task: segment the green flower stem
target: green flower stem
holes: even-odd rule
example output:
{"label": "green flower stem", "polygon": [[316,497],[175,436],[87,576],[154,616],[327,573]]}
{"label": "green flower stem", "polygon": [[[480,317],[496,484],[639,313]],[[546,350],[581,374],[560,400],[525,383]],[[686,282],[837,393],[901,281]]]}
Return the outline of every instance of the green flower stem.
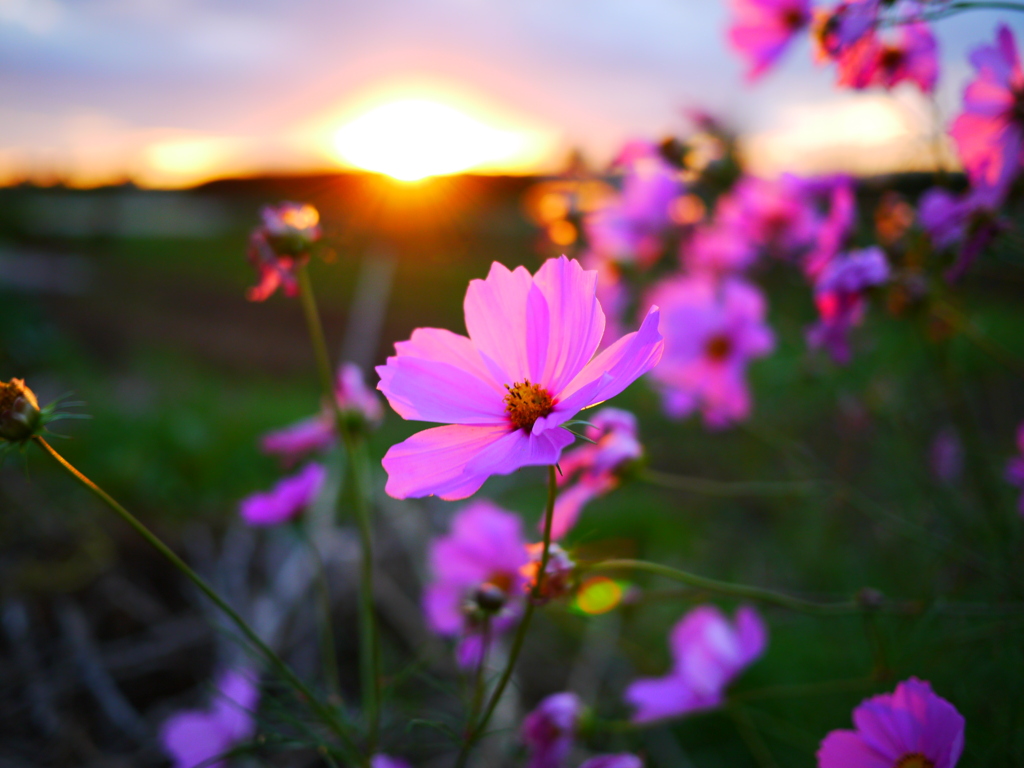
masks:
{"label": "green flower stem", "polygon": [[557,493],[556,466],[549,466],[548,471],[548,496],[544,520],[543,544],[538,572],[527,605],[512,642],[506,666],[491,696],[479,722],[468,732],[456,761],[456,768],[464,768],[471,750],[483,735],[487,725],[509,682],[526,637],[527,630],[538,602],[543,593],[543,583],[549,558],[554,507]]}
{"label": "green flower stem", "polygon": [[473,693],[467,725],[467,732],[472,728],[478,716],[483,703],[486,687],[485,671],[487,658],[491,637],[491,616],[488,614],[483,617],[481,630],[482,648],[479,661],[475,671],[473,683]]}
{"label": "green flower stem", "polygon": [[644,571],[680,582],[696,588],[730,597],[756,601],[814,615],[825,616],[856,614],[875,609],[852,600],[838,603],[822,603],[801,599],[758,587],[719,581],[655,563],[640,560],[624,559],[618,559],[599,562],[586,566],[586,570],[635,570]]}
{"label": "green flower stem", "polygon": [[58,464],[117,514],[186,577],[228,617],[278,674],[290,684],[300,699],[307,703],[321,721],[333,731],[345,747],[354,752],[354,745],[330,707],[324,704],[275,652],[265,643],[239,614],[201,577],[139,520],[107,493],[74,467],[40,436],[35,436],[33,441]]}
{"label": "green flower stem", "polygon": [[337,402],[331,362],[307,266],[302,264],[297,271],[301,301],[316,360],[324,398],[330,407],[350,461],[356,520],[361,542],[361,573],[359,593],[360,628],[360,667],[363,707],[367,725],[367,753],[375,753],[380,720],[381,672],[379,641],[373,597],[373,548],[369,498],[369,463],[364,440],[350,429],[348,423]]}
{"label": "green flower stem", "polygon": [[343,699],[340,687],[340,678],[336,656],[336,645],[331,618],[332,604],[326,566],[318,549],[306,529],[300,528],[298,533],[310,551],[316,566],[316,582],[321,619],[318,631],[322,664],[328,690],[335,704],[343,704]]}
{"label": "green flower stem", "polygon": [[810,495],[818,491],[822,485],[815,481],[772,482],[744,481],[720,481],[697,477],[681,476],[645,468],[639,474],[639,479],[665,488],[698,494],[723,497],[750,496],[785,496]]}

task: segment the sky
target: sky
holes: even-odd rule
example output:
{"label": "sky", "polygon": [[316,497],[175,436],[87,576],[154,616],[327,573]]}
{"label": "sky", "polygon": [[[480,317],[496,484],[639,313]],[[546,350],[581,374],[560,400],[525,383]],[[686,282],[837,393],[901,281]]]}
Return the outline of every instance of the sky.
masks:
{"label": "sky", "polygon": [[[956,114],[962,90],[972,71],[965,58],[970,47],[992,39],[997,20],[1011,15],[984,11],[959,15],[935,24],[942,56],[940,88],[933,105],[910,88],[854,94],[835,90],[833,69],[814,66],[806,39],[794,46],[776,69],[753,87],[744,81],[742,62],[727,46],[728,7],[717,0],[373,0],[0,0],[0,183],[28,178],[86,185],[130,179],[152,186],[181,186],[216,175],[330,169],[365,160],[367,155],[339,145],[338,130],[377,108],[402,101],[441,103],[447,114],[392,110],[345,133],[350,143],[374,137],[376,151],[442,161],[447,151],[473,157],[472,170],[522,172],[555,170],[574,147],[600,165],[627,139],[680,133],[686,129],[685,110],[699,107],[721,116],[742,132],[752,166],[759,172],[845,170],[876,172],[935,162],[934,132]],[[1016,18],[1006,18],[1020,38],[1024,28]],[[445,123],[453,111],[465,124]]]}

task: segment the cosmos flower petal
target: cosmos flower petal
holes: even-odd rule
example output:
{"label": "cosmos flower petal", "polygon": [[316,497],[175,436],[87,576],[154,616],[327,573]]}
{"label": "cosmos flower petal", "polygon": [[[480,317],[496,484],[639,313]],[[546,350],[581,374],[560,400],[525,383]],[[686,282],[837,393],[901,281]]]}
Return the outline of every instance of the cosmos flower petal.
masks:
{"label": "cosmos flower petal", "polygon": [[507,419],[504,414],[503,392],[499,394],[492,382],[484,380],[453,364],[408,356],[397,356],[389,359],[388,364],[378,369],[381,377],[379,388],[396,412],[405,419],[422,421],[471,425],[480,424],[507,424]]}
{"label": "cosmos flower petal", "polygon": [[503,374],[503,383],[521,382],[529,377],[527,318],[528,296],[534,280],[527,270],[521,266],[512,271],[498,262],[493,262],[486,280],[471,280],[464,302],[465,319],[468,332],[479,353],[495,363]]}
{"label": "cosmos flower petal", "polygon": [[486,479],[486,474],[466,473],[466,466],[483,450],[510,434],[507,425],[493,426],[483,425],[479,426],[455,424],[427,429],[390,448],[382,462],[389,476],[385,489],[388,494],[398,499],[435,494],[447,500],[466,498],[476,492]]}
{"label": "cosmos flower petal", "polygon": [[550,429],[539,435],[516,429],[505,433],[501,438],[481,449],[467,466],[466,471],[471,474],[508,474],[522,467],[529,466],[548,466],[557,463],[562,450],[574,441],[574,436],[565,429]]}
{"label": "cosmos flower petal", "polygon": [[817,753],[818,764],[819,768],[892,768],[892,761],[869,747],[857,732],[846,730],[837,730],[830,733],[823,741]]}
{"label": "cosmos flower petal", "polygon": [[597,350],[605,329],[605,315],[596,297],[598,273],[585,269],[576,261],[563,257],[546,261],[538,271],[534,279],[535,285],[543,295],[547,306],[547,317],[551,329],[558,329],[550,334],[550,340],[545,347],[545,358],[543,370],[532,374],[552,392],[559,392],[581,371]]}
{"label": "cosmos flower petal", "polygon": [[610,377],[590,397],[589,406],[606,400],[620,393],[631,383],[659,363],[664,349],[664,340],[658,329],[660,318],[659,308],[655,306],[649,310],[639,330],[623,337],[599,354],[570,382],[562,396],[566,401],[574,393],[606,374]]}
{"label": "cosmos flower petal", "polygon": [[658,678],[641,678],[630,684],[624,694],[624,699],[636,709],[632,717],[633,722],[642,723],[676,716],[694,709],[694,699],[690,690],[685,681],[674,676]]}

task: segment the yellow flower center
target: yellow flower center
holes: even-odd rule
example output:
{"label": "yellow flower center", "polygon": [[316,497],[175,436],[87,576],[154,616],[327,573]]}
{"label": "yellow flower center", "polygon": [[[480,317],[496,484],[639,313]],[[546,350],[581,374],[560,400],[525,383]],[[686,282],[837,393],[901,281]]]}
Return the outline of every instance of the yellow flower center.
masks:
{"label": "yellow flower center", "polygon": [[934,768],[934,762],[930,760],[920,753],[910,753],[902,756],[892,768]]}
{"label": "yellow flower center", "polygon": [[505,385],[508,392],[504,399],[506,406],[506,412],[511,422],[515,427],[529,430],[537,420],[551,413],[554,405],[554,401],[551,395],[543,388],[538,385],[530,383],[528,379],[512,385]]}

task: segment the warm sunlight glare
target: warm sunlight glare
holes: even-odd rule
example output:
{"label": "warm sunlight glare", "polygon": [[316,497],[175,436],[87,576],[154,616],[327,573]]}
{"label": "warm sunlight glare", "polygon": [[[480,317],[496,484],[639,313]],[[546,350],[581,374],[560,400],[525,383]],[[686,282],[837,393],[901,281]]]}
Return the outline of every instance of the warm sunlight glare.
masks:
{"label": "warm sunlight glare", "polygon": [[423,99],[406,99],[379,106],[347,123],[334,136],[334,146],[339,156],[347,163],[366,170],[383,173],[402,181],[416,181],[432,176],[457,173],[511,160],[524,149],[525,138],[517,133],[491,127],[445,104]]}

